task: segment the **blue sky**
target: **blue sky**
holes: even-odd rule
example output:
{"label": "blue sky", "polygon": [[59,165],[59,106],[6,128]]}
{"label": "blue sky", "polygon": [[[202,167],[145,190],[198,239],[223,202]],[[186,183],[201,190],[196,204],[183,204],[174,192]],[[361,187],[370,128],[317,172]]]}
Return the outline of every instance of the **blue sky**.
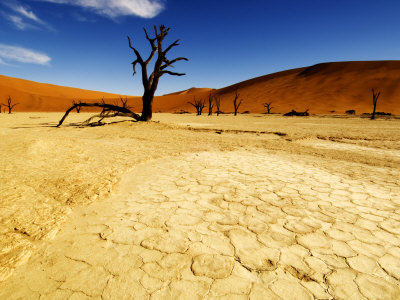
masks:
{"label": "blue sky", "polygon": [[143,91],[140,76],[132,77],[131,62],[136,58],[129,48],[126,36],[130,35],[134,44],[145,57],[150,49],[142,28],[146,27],[150,34],[153,25],[164,24],[172,28],[164,45],[171,43],[176,39],[181,38],[180,45],[170,52],[169,58],[185,56],[190,62],[177,62],[174,71],[187,73],[182,77],[165,75],[161,78],[157,94],[163,94],[193,87],[204,87],[219,88],[262,75],[288,69],[331,61],[368,60],[398,60],[400,56],[400,1],[336,0],[208,0],[201,1],[178,0],[0,0],[0,74],[42,82],[129,95],[141,95]]}

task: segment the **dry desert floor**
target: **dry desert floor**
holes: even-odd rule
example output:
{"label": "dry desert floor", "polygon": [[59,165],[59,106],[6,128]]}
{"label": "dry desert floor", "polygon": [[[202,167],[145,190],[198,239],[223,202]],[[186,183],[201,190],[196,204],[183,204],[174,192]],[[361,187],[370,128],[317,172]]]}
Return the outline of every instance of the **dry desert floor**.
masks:
{"label": "dry desert floor", "polygon": [[70,125],[86,119],[91,115],[73,113],[59,129],[54,127],[63,113],[17,113],[0,115],[0,299],[317,299],[400,299],[400,119],[376,120],[339,116],[285,117],[274,115],[207,116],[155,114],[151,123],[137,123],[121,120],[105,126],[83,128]]}

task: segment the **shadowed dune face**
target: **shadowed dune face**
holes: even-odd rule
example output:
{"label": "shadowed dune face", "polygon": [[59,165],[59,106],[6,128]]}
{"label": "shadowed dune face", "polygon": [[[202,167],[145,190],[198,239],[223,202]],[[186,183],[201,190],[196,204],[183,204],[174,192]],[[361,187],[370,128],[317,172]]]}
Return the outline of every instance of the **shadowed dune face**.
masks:
{"label": "shadowed dune face", "polygon": [[[193,108],[187,102],[195,98],[207,99],[210,91],[217,93],[221,96],[221,110],[225,112],[232,112],[234,93],[237,88],[243,102],[239,111],[249,111],[253,113],[260,113],[265,112],[263,102],[272,102],[272,113],[284,113],[294,109],[298,111],[309,109],[311,113],[343,113],[347,110],[355,110],[357,114],[372,111],[372,88],[381,92],[381,96],[378,102],[377,111],[389,112],[393,114],[400,114],[400,61],[368,61],[366,62],[339,62],[318,64],[313,66],[289,70],[259,77],[242,82],[217,90],[205,88],[192,88],[183,91],[155,97],[153,108],[154,112],[173,112],[183,110],[193,112]],[[104,97],[106,101],[112,103],[119,100],[120,95],[78,89],[38,83],[4,76],[0,76],[0,96],[2,100],[10,95],[15,101],[20,103],[15,111],[65,111],[75,99],[86,101],[96,101]],[[136,111],[141,111],[141,97],[128,97],[128,104]]]}

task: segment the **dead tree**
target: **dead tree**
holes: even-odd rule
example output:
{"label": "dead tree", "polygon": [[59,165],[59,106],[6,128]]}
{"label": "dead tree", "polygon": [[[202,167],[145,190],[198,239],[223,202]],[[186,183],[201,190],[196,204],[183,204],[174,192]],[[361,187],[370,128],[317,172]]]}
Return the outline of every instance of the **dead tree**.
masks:
{"label": "dead tree", "polygon": [[[12,100],[10,96],[9,95],[7,102],[7,104],[1,104],[8,108],[8,113],[10,114],[12,113],[12,109],[17,105],[20,103],[18,103],[12,104]],[[0,108],[1,110],[1,106]]]}
{"label": "dead tree", "polygon": [[[126,96],[125,101],[121,96],[120,99],[121,107],[130,109],[131,107],[127,105],[127,102],[128,100]],[[116,100],[115,99],[114,103],[117,107],[119,104],[117,103],[120,103]]]}
{"label": "dead tree", "polygon": [[290,112],[284,114],[283,116],[309,116],[308,110],[310,109],[305,110],[307,111],[302,112],[298,112],[294,110],[293,110]]}
{"label": "dead tree", "polygon": [[242,100],[241,100],[238,102],[239,99],[238,99],[240,95],[238,92],[238,90],[235,90],[235,96],[233,101],[234,107],[234,114],[236,117],[239,108],[242,102]]}
{"label": "dead tree", "polygon": [[373,111],[370,119],[372,120],[375,119],[376,107],[378,99],[380,95],[380,92],[375,93],[374,88],[372,89],[373,97]]}
{"label": "dead tree", "polygon": [[267,111],[266,114],[271,114],[271,111],[273,107],[271,106],[272,104],[272,102],[266,102],[268,103],[263,103],[265,109],[266,107]]}
{"label": "dead tree", "polygon": [[[164,25],[160,25],[158,30],[156,26],[154,26],[155,38],[150,38],[145,28],[144,31],[145,35],[152,49],[150,54],[146,60],[144,60],[136,48],[133,47],[130,39],[128,35],[129,47],[132,49],[136,56],[136,60],[132,62],[133,70],[133,75],[137,74],[135,68],[138,63],[141,67],[142,75],[142,81],[144,89],[144,93],[142,99],[143,106],[140,121],[150,121],[152,117],[152,105],[155,92],[157,88],[160,77],[165,74],[177,76],[185,75],[185,73],[178,73],[165,69],[169,67],[173,67],[173,64],[182,60],[188,61],[188,59],[184,57],[180,57],[170,60],[166,56],[169,51],[174,47],[179,45],[179,39],[172,43],[164,51],[162,44],[170,29],[165,27]],[[153,72],[149,75],[147,69],[148,65],[155,55],[157,52],[157,58],[155,63]]]}
{"label": "dead tree", "polygon": [[214,95],[214,102],[217,109],[216,113],[218,117],[220,113],[221,113],[220,108],[220,96],[216,95]]}
{"label": "dead tree", "polygon": [[99,125],[101,121],[105,118],[115,117],[119,116],[130,117],[138,121],[139,121],[141,116],[133,112],[129,109],[124,107],[104,103],[104,99],[102,103],[86,103],[82,102],[74,104],[73,106],[68,109],[58,124],[57,127],[61,126],[64,121],[68,115],[72,110],[76,109],[77,106],[84,107],[97,107],[102,108],[101,113],[90,118],[81,124],[89,124],[92,119],[97,117],[101,119],[95,124]]}
{"label": "dead tree", "polygon": [[126,96],[125,100],[121,97],[120,96],[120,100],[123,108],[129,108],[127,109],[131,108],[127,105],[127,103],[128,100]]}
{"label": "dead tree", "polygon": [[212,110],[214,106],[214,98],[211,93],[210,91],[208,99],[208,115],[211,116],[213,112]]}
{"label": "dead tree", "polygon": [[200,100],[202,99],[197,100],[195,96],[193,102],[186,102],[192,105],[196,109],[197,115],[201,115],[203,110],[205,106],[205,100]]}

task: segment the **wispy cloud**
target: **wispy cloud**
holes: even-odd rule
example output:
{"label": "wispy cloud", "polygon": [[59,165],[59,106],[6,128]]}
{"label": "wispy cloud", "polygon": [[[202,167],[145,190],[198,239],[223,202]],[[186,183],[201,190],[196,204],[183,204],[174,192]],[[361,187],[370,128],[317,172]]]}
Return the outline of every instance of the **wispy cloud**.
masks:
{"label": "wispy cloud", "polygon": [[30,63],[34,64],[47,65],[50,63],[51,59],[49,56],[43,53],[35,51],[30,49],[2,44],[0,44],[0,63],[6,64],[6,62],[10,61],[14,61],[24,63]]}
{"label": "wispy cloud", "polygon": [[36,27],[28,23],[26,23],[22,17],[16,15],[12,15],[2,14],[5,15],[12,24],[17,28],[21,30],[24,30],[29,28],[33,28]]}
{"label": "wispy cloud", "polygon": [[96,21],[95,20],[94,18],[90,18],[86,16],[82,15],[84,14],[75,13],[75,12],[71,14],[73,18],[77,21],[82,22],[92,23]]}
{"label": "wispy cloud", "polygon": [[41,1],[62,4],[67,4],[81,7],[89,9],[93,11],[98,14],[106,16],[111,18],[115,18],[121,16],[126,16],[133,15],[138,16],[144,18],[152,18],[159,14],[164,8],[163,0],[38,0]]}
{"label": "wispy cloud", "polygon": [[9,64],[5,63],[0,57],[0,65],[7,65]]}
{"label": "wispy cloud", "polygon": [[45,22],[41,20],[41,19],[37,17],[35,13],[27,8],[28,7],[24,7],[21,5],[16,5],[11,7],[14,11],[25,17],[38,23],[42,24]]}
{"label": "wispy cloud", "polygon": [[29,7],[21,5],[18,1],[10,1],[3,4],[11,11],[5,12],[3,10],[2,14],[17,28],[21,30],[32,29],[47,28],[45,29],[54,30],[51,26],[39,18]]}

